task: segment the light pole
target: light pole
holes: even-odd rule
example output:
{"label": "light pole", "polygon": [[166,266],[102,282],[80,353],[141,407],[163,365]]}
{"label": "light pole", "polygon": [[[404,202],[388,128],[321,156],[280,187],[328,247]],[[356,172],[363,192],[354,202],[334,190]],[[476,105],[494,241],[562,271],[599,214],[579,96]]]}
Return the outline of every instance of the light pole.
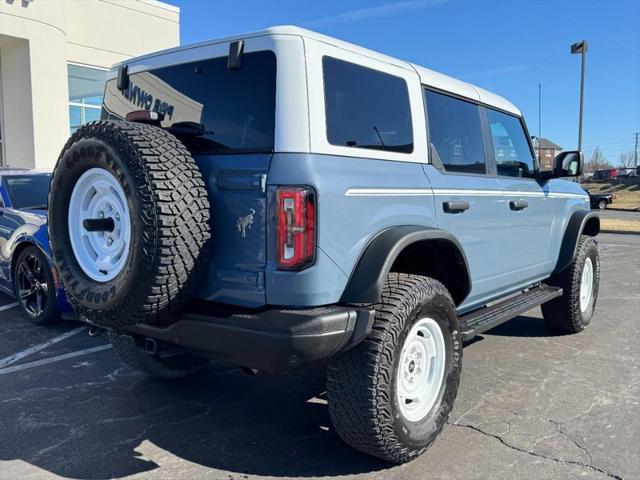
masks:
{"label": "light pole", "polygon": [[584,88],[586,54],[588,47],[586,39],[571,45],[571,54],[582,54],[581,71],[580,103],[579,131],[578,148],[580,152],[582,149],[582,138],[583,116]]}

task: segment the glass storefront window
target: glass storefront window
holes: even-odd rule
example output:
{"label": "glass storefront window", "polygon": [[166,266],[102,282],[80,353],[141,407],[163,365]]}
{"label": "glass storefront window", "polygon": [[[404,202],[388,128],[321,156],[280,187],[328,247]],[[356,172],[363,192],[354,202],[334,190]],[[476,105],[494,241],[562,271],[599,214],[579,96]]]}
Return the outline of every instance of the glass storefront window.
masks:
{"label": "glass storefront window", "polygon": [[70,130],[72,133],[83,124],[100,118],[100,112],[107,71],[105,70],[69,64],[68,66],[69,100]]}

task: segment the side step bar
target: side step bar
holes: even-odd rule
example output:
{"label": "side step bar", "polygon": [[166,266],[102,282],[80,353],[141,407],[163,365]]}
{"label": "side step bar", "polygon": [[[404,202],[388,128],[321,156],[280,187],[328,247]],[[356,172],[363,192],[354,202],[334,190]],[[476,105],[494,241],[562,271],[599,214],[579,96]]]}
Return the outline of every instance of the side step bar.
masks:
{"label": "side step bar", "polygon": [[475,336],[499,325],[531,309],[557,297],[561,296],[563,292],[561,288],[549,286],[542,284],[490,306],[476,310],[461,316],[460,321],[462,332],[461,336],[463,341],[467,341],[471,339]]}

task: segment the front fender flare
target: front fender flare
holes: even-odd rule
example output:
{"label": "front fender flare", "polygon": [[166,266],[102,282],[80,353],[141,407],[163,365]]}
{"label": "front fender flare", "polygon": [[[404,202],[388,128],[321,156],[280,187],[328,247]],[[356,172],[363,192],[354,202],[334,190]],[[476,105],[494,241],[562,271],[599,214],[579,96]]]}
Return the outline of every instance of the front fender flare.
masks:
{"label": "front fender flare", "polygon": [[467,296],[471,288],[470,272],[467,260],[461,245],[451,233],[439,229],[413,225],[390,227],[375,236],[366,247],[351,275],[341,298],[342,303],[372,303],[378,301],[388,274],[400,253],[408,246],[414,243],[429,240],[437,240],[449,243],[459,253],[459,262],[464,269],[466,276],[466,287],[455,303],[459,304]]}
{"label": "front fender flare", "polygon": [[559,273],[570,265],[575,257],[580,237],[583,233],[592,236],[596,236],[600,230],[600,219],[598,213],[586,210],[580,210],[573,213],[566,227],[561,246],[557,262],[552,274]]}

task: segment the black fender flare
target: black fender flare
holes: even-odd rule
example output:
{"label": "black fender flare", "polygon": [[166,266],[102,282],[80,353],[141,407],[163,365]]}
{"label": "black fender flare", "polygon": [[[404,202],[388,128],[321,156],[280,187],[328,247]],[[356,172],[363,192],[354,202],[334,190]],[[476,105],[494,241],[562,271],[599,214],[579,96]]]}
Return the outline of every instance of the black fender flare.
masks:
{"label": "black fender flare", "polygon": [[365,248],[353,270],[340,301],[344,303],[372,303],[378,301],[384,285],[386,278],[399,254],[408,246],[414,243],[431,240],[445,242],[456,251],[457,261],[464,270],[466,277],[463,290],[455,299],[459,305],[471,289],[471,280],[469,266],[463,248],[455,237],[449,232],[435,228],[412,225],[406,225],[387,228],[376,235]]}
{"label": "black fender flare", "polygon": [[561,272],[571,264],[576,255],[579,239],[581,235],[596,236],[600,231],[600,218],[597,212],[585,210],[578,210],[573,213],[566,227],[556,265],[552,273],[555,274]]}

